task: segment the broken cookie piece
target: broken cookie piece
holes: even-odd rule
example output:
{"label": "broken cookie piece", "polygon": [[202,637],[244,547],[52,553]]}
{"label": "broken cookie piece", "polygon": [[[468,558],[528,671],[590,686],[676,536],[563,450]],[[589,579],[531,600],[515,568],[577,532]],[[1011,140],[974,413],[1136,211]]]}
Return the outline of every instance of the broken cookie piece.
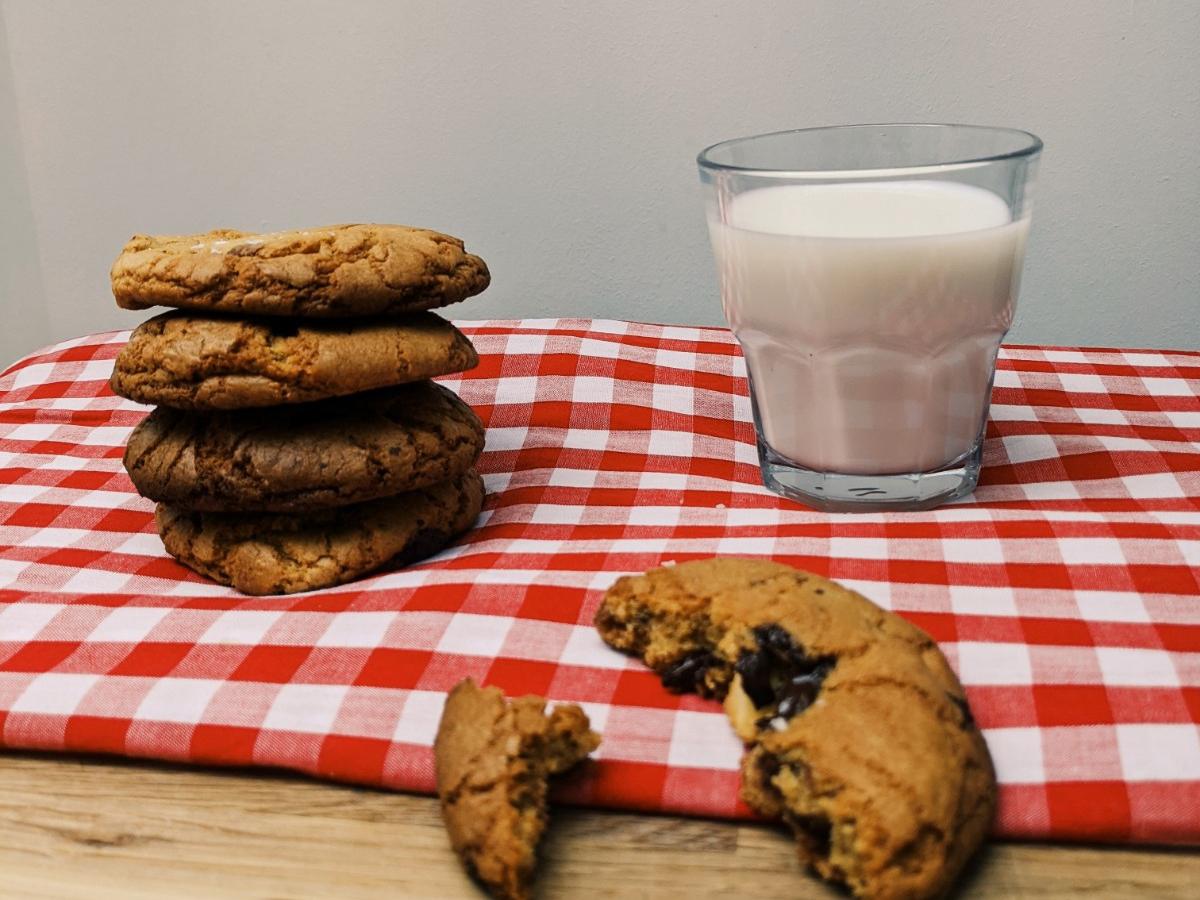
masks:
{"label": "broken cookie piece", "polygon": [[530,695],[507,701],[497,687],[481,688],[468,678],[456,685],[447,698],[434,745],[437,788],[450,841],[468,869],[496,897],[506,900],[523,900],[529,896],[536,862],[536,847],[547,824],[547,779],[577,765],[600,744],[600,737],[590,729],[588,718],[576,704],[562,704],[546,714],[545,699]]}
{"label": "broken cookie piece", "polygon": [[994,814],[996,787],[991,758],[969,711],[961,685],[934,642],[911,624],[832,581],[768,561],[719,558],[680,564],[621,579],[606,593],[595,623],[607,644],[641,658],[660,676],[666,688],[720,698],[735,729],[749,748],[742,765],[743,797],[755,811],[786,822],[796,835],[799,856],[817,873],[862,897],[936,897],[944,892],[985,837]]}

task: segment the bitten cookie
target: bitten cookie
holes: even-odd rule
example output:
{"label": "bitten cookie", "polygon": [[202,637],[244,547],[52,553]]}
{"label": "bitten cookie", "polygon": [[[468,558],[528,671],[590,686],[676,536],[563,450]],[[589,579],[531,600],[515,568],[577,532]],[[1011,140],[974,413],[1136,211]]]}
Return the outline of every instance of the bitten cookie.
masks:
{"label": "bitten cookie", "polygon": [[575,704],[558,705],[547,715],[544,699],[530,695],[506,701],[498,688],[479,688],[470,678],[458,683],[447,698],[434,745],[437,789],[451,843],[472,875],[478,878],[494,896],[508,900],[524,900],[529,897],[536,863],[536,848],[547,824],[547,778],[574,767],[599,745],[600,737],[590,730],[586,714]]}
{"label": "bitten cookie", "polygon": [[283,594],[319,589],[348,582],[389,563],[409,563],[433,554],[471,526],[480,510],[484,496],[483,482],[473,469],[458,478],[421,489],[374,501],[301,515],[193,512],[161,503],[155,512],[159,533],[168,552],[182,563],[216,581],[250,595]]}
{"label": "bitten cookie", "polygon": [[738,734],[751,745],[742,763],[743,797],[759,813],[784,819],[796,834],[800,857],[825,878],[846,886],[858,896],[875,898],[930,897],[943,893],[987,834],[995,809],[996,781],[987,748],[970,715],[963,690],[935,643],[916,627],[834,582],[772,562],[720,558],[679,564],[615,582],[595,617],[598,630],[609,645],[642,658],[671,689],[721,697]]}
{"label": "bitten cookie", "polygon": [[257,234],[228,230],[181,236],[135,235],[124,247],[110,271],[113,295],[121,308],[140,309],[158,305],[249,315],[336,317],[407,313],[449,305],[485,290],[491,279],[485,261],[465,251],[462,240],[435,231],[396,225],[350,224]]}
{"label": "bitten cookie", "polygon": [[453,325],[433,313],[421,313],[398,320],[378,319],[350,322],[297,322],[280,319],[237,320],[209,314],[170,312],[151,318],[137,328],[116,359],[110,385],[116,393],[136,402],[190,409],[232,409],[314,401],[466,370],[479,363],[471,343]]}
{"label": "bitten cookie", "polygon": [[421,488],[459,476],[473,466],[484,446],[484,429],[476,414],[450,390],[426,381],[309,404],[215,413],[186,412],[159,406],[133,430],[125,450],[124,465],[138,491],[145,497],[199,511],[297,512],[336,507]]}

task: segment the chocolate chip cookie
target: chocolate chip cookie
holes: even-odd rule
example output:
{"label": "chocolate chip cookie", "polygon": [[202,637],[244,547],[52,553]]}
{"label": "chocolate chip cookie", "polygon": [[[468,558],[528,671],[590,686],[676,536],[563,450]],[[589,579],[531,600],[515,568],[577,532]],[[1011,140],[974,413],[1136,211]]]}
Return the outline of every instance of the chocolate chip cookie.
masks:
{"label": "chocolate chip cookie", "polygon": [[768,561],[711,558],[620,579],[607,593],[595,619],[599,633],[609,645],[642,658],[671,689],[721,698],[738,734],[750,745],[742,764],[743,798],[759,813],[783,819],[796,834],[800,857],[821,875],[864,897],[927,897],[942,894],[986,835],[994,813],[997,788],[987,747],[971,716],[961,686],[934,642],[916,627],[834,582]]}
{"label": "chocolate chip cookie", "polygon": [[475,464],[484,445],[484,427],[470,407],[445,387],[426,381],[308,404],[211,413],[187,412],[159,406],[132,431],[123,462],[136,488],[145,497],[198,511],[300,512],[342,506],[428,486],[461,475]]}
{"label": "chocolate chip cookie", "polygon": [[158,530],[167,551],[188,567],[215,580],[250,595],[285,594],[323,588],[345,583],[390,563],[409,563],[433,554],[471,526],[480,511],[484,495],[482,480],[473,469],[456,479],[379,500],[300,515],[193,512],[160,502],[156,511]]}
{"label": "chocolate chip cookie", "polygon": [[472,875],[482,882],[494,896],[508,900],[525,900],[530,894],[536,861],[536,849],[547,823],[547,778],[573,768],[600,744],[600,737],[590,730],[587,716],[574,704],[559,705],[547,715],[544,699],[530,695],[506,701],[498,688],[480,688],[468,678],[454,687],[447,699],[434,744],[437,789],[451,843]]}
{"label": "chocolate chip cookie", "polygon": [[115,393],[137,402],[191,409],[234,409],[313,401],[468,370],[477,364],[478,358],[469,340],[451,324],[433,313],[419,313],[399,320],[377,319],[349,322],[297,322],[280,319],[236,320],[210,314],[172,312],[151,318],[136,329],[116,360],[110,384]]}
{"label": "chocolate chip cookie", "polygon": [[127,243],[111,268],[112,291],[119,307],[141,309],[157,305],[249,315],[336,317],[407,313],[450,305],[485,290],[491,278],[484,260],[465,251],[462,240],[434,231],[395,225],[352,224],[258,234],[227,230],[180,236],[136,235]]}

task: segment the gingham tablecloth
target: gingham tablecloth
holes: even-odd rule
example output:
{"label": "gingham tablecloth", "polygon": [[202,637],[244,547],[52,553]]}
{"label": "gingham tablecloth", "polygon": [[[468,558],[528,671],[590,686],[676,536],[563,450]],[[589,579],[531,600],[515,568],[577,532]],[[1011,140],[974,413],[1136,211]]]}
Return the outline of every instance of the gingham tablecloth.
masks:
{"label": "gingham tablecloth", "polygon": [[0,377],[0,743],[8,747],[100,752],[208,763],[289,767],[324,777],[416,791],[432,790],[432,742],[446,690],[467,674],[503,689],[581,703],[605,738],[595,766],[564,789],[565,799],[597,805],[721,816],[747,815],[737,798],[740,749],[717,703],[668,694],[647,670],[601,645],[590,623],[603,591],[620,574],[713,554],[769,557],[839,579],[929,631],[958,670],[993,753],[1001,784],[999,835],[1200,843],[1200,354],[1009,347],[1000,356],[982,484],[971,499],[929,513],[841,516],[813,512],[769,493],[760,486],[743,362],[728,331],[595,320],[460,322],[481,353],[478,369],[447,381],[489,425],[481,466],[490,495],[476,530],[434,560],[336,589],[283,598],[248,599],[201,579],[167,557],[152,527],[151,504],[136,495],[120,464],[123,443],[145,409],[111,395],[105,383],[126,333],[99,334],[62,343],[18,362]]}

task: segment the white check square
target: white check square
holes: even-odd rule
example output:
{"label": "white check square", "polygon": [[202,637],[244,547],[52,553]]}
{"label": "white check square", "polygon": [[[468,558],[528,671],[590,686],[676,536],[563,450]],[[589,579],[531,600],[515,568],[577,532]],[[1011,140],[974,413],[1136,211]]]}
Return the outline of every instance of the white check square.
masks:
{"label": "white check square", "polygon": [[1018,614],[1013,589],[1005,587],[989,587],[970,585],[951,585],[948,590],[952,610],[959,615],[1014,616]]}
{"label": "white check square", "polygon": [[573,626],[559,659],[559,664],[604,669],[625,669],[632,665],[628,657],[614,651],[603,642],[595,628],[588,626]]}
{"label": "white check square", "polygon": [[1073,413],[1083,422],[1089,424],[1122,425],[1128,425],[1129,421],[1121,410],[1115,409],[1084,407],[1073,408]]}
{"label": "white check square", "polygon": [[1200,728],[1193,724],[1119,724],[1115,726],[1124,778],[1129,781],[1192,781],[1200,778]]}
{"label": "white check square", "polygon": [[1003,439],[1003,446],[1010,463],[1016,464],[1030,461],[1057,458],[1060,454],[1058,448],[1053,438],[1047,435],[1018,435],[1009,437]]}
{"label": "white check square", "polygon": [[539,355],[544,351],[546,342],[546,335],[540,334],[519,334],[511,334],[506,341],[505,354],[509,356],[524,355]]}
{"label": "white check square", "polygon": [[535,397],[538,379],[532,376],[511,376],[499,379],[496,383],[495,404],[530,404]]}
{"label": "white check square", "polygon": [[[12,603],[0,608],[0,642],[22,642],[36,639],[52,619],[66,608],[59,604],[23,603]],[[14,565],[22,565],[22,571],[25,565],[13,561]],[[0,577],[0,584],[4,583]]]}
{"label": "white check square", "polygon": [[997,779],[1000,784],[1040,784],[1045,782],[1046,775],[1040,730],[1034,727],[984,729],[983,734],[996,768]]}
{"label": "white check square", "polygon": [[829,541],[829,557],[835,559],[860,559],[881,560],[888,559],[890,555],[887,538],[831,537]]}
{"label": "white check square", "polygon": [[114,363],[113,359],[92,359],[83,363],[75,377],[74,381],[108,381],[112,374]]}
{"label": "white check square", "polygon": [[997,403],[992,403],[989,412],[990,418],[997,421],[1036,421],[1036,417],[1031,407],[1024,405]]}
{"label": "white check square", "polygon": [[1121,542],[1115,539],[1092,536],[1084,538],[1057,538],[1057,545],[1064,563],[1074,566],[1116,565],[1124,566],[1126,561]]}
{"label": "white check square", "polygon": [[1001,542],[993,538],[945,538],[940,543],[944,560],[948,562],[974,564],[1000,564],[1005,561]]}
{"label": "white check square", "polygon": [[383,640],[388,629],[400,615],[396,612],[345,612],[334,615],[329,626],[317,641],[315,646],[328,647],[378,647]]}
{"label": "white check square", "polygon": [[512,625],[511,617],[481,615],[468,613],[457,613],[451,619],[438,644],[437,651],[441,653],[494,657],[498,654]]}
{"label": "white check square", "polygon": [[445,693],[414,690],[407,694],[392,740],[396,742],[427,746],[432,745],[437,732],[446,698]]}
{"label": "white check square", "polygon": [[1121,481],[1122,486],[1134,499],[1144,499],[1185,498],[1189,495],[1180,482],[1179,478],[1169,472],[1159,472],[1124,476]]}
{"label": "white check square", "polygon": [[36,677],[13,703],[10,710],[14,713],[31,713],[47,715],[69,715],[75,712],[90,689],[100,680],[101,676],[96,674],[68,673],[45,673]]}
{"label": "white check square", "polygon": [[653,404],[656,409],[670,411],[688,415],[694,414],[696,395],[695,390],[688,386],[655,383],[653,387]]}
{"label": "white check square", "polygon": [[[136,533],[128,536],[118,545],[113,548],[114,552],[128,555],[157,557],[163,554],[163,545],[160,537],[155,533]],[[55,529],[66,531],[70,529]]]}
{"label": "white check square", "polygon": [[[63,548],[70,547],[78,541],[91,536],[95,533],[84,529],[52,527],[47,527],[40,530],[20,541],[20,545],[26,547],[44,547]],[[158,542],[161,549],[161,541],[153,534],[154,539]]]}
{"label": "white check square", "polygon": [[101,620],[88,637],[88,642],[137,643],[145,639],[171,610],[164,607],[117,607]]}
{"label": "white check square", "polygon": [[678,369],[689,373],[697,371],[697,355],[692,352],[688,352],[672,350],[656,350],[655,355],[655,362],[656,366]]}
{"label": "white check square", "polygon": [[614,359],[618,357],[621,345],[617,342],[597,340],[592,338],[583,338],[580,343],[580,355],[585,357],[606,358]]}
{"label": "white check square", "polygon": [[1073,593],[1083,619],[1089,621],[1113,621],[1149,623],[1151,619],[1140,596],[1134,593],[1125,593],[1098,591],[1079,591]]}
{"label": "white check square", "polygon": [[1029,685],[1033,683],[1031,662],[1027,645],[1015,643],[988,643],[965,641],[958,644],[958,670],[961,681],[965,684],[984,685]]}
{"label": "white check square", "polygon": [[1142,380],[1151,396],[1158,397],[1191,397],[1200,395],[1200,382],[1192,383],[1181,378],[1144,377]]}
{"label": "white check square", "polygon": [[674,713],[674,722],[667,764],[674,766],[688,766],[732,771],[738,769],[745,748],[730,728],[727,717],[723,714],[682,710]]}
{"label": "white check square", "polygon": [[680,520],[682,510],[678,507],[656,506],[646,506],[637,506],[630,508],[626,516],[626,522],[629,526],[652,527],[676,527]]}
{"label": "white check square", "polygon": [[573,403],[613,404],[614,399],[614,381],[610,378],[591,376],[578,376],[573,379],[571,386],[571,399]]}
{"label": "white check square", "polygon": [[540,524],[576,525],[580,523],[586,507],[576,505],[544,504],[537,505],[530,517],[530,521]]}
{"label": "white check square", "polygon": [[63,426],[57,423],[27,423],[16,426],[5,435],[6,440],[15,441],[42,441],[50,438]]}
{"label": "white check square", "polygon": [[107,571],[93,568],[87,568],[78,570],[62,587],[63,592],[93,593],[120,592],[130,580],[131,576],[125,573]]}
{"label": "white check square", "polygon": [[76,442],[81,445],[90,446],[121,447],[125,445],[133,427],[121,426],[99,426],[86,429]]}
{"label": "white check square", "polygon": [[221,614],[196,641],[201,644],[254,645],[259,644],[268,630],[283,615],[283,611],[249,610],[229,610]]}
{"label": "white check square", "polygon": [[550,486],[592,488],[599,473],[597,469],[575,469],[562,467],[553,469],[550,473],[547,483]]}
{"label": "white check square", "polygon": [[1104,684],[1111,686],[1179,687],[1179,678],[1169,654],[1162,650],[1141,648],[1097,647],[1095,651],[1100,667]]}
{"label": "white check square", "polygon": [[691,432],[655,430],[649,432],[647,452],[651,455],[690,459],[694,453],[694,445],[695,435]]}
{"label": "white check square", "polygon": [[11,388],[16,389],[28,387],[44,383],[52,376],[55,363],[35,363],[18,370],[12,377]]}
{"label": "white check square", "polygon": [[1064,389],[1072,393],[1094,393],[1107,394],[1108,392],[1103,380],[1099,375],[1093,374],[1060,373],[1058,377]]}
{"label": "white check square", "polygon": [[320,734],[328,733],[333,725],[349,687],[344,685],[284,684],[277,694],[263,722],[263,729]]}
{"label": "white check square", "polygon": [[604,450],[610,439],[610,432],[606,429],[591,429],[573,428],[568,430],[563,440],[563,446],[575,449],[590,450]]}
{"label": "white check square", "polygon": [[136,720],[181,723],[198,723],[202,721],[205,712],[214,695],[227,682],[217,679],[165,678],[156,681],[141,702],[134,716]]}

